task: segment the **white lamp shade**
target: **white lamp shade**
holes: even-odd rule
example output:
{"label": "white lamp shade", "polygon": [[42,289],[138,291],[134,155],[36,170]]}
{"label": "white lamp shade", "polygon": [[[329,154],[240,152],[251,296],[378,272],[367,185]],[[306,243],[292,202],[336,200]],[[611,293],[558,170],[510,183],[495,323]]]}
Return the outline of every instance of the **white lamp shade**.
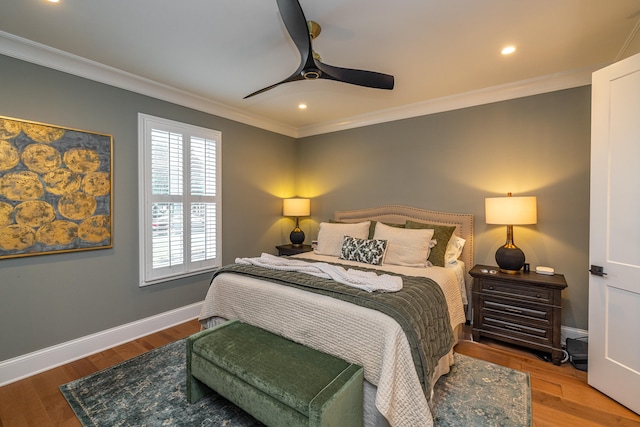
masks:
{"label": "white lamp shade", "polygon": [[537,206],[536,197],[507,197],[485,198],[485,215],[487,224],[514,225],[537,224]]}
{"label": "white lamp shade", "polygon": [[308,216],[310,215],[310,199],[302,198],[293,198],[289,199],[283,199],[283,216],[289,216],[293,217]]}

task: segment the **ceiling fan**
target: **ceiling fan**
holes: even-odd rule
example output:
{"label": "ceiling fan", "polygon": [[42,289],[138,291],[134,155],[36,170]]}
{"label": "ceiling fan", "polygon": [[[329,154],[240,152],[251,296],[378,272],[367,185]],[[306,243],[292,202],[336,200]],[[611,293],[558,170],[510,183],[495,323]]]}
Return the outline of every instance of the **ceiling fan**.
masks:
{"label": "ceiling fan", "polygon": [[394,76],[376,72],[337,67],[322,63],[320,57],[313,51],[311,41],[321,32],[321,27],[316,23],[312,21],[307,22],[298,0],[276,0],[280,14],[289,34],[301,54],[301,63],[297,70],[289,77],[282,81],[259,90],[244,97],[246,99],[269,90],[284,83],[303,80],[327,79],[366,87],[391,90],[394,86]]}

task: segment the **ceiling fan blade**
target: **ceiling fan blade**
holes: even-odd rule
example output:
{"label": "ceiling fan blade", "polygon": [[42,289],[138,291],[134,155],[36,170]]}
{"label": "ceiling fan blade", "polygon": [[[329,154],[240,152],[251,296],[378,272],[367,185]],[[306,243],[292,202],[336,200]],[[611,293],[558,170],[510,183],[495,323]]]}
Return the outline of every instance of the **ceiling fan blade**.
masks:
{"label": "ceiling fan blade", "polygon": [[242,99],[246,99],[267,91],[285,83],[296,81],[304,79],[302,72],[305,68],[315,66],[313,56],[308,26],[307,22],[301,7],[297,0],[276,0],[281,17],[289,34],[300,53],[301,57],[301,62],[297,70],[288,78],[280,82],[261,89],[246,96]]}
{"label": "ceiling fan blade", "polygon": [[[288,78],[278,83],[259,90],[244,97],[244,100],[274,88],[284,83],[301,80],[327,79],[372,88],[393,90],[394,85],[394,77],[386,74],[370,71],[342,68],[324,64],[314,57],[311,42],[310,27],[307,21],[298,0],[276,0],[280,15],[290,36],[300,53],[301,61],[296,71]],[[320,27],[314,23],[317,27],[313,37],[319,35]]]}
{"label": "ceiling fan blade", "polygon": [[298,0],[276,0],[281,17],[290,36],[300,53],[301,57],[301,69],[307,63],[309,59],[313,57],[312,53],[311,40],[307,21]]}
{"label": "ceiling fan blade", "polygon": [[244,97],[243,99],[246,99],[267,91],[276,87],[282,84],[295,81],[302,80],[304,79],[300,73],[296,71],[296,73],[292,75],[286,79],[278,83],[269,86],[252,93]]}
{"label": "ceiling fan blade", "polygon": [[316,60],[315,63],[317,67],[321,70],[322,74],[320,78],[339,81],[352,84],[371,88],[384,89],[390,90],[394,88],[394,77],[391,75],[370,71],[337,67],[326,64]]}

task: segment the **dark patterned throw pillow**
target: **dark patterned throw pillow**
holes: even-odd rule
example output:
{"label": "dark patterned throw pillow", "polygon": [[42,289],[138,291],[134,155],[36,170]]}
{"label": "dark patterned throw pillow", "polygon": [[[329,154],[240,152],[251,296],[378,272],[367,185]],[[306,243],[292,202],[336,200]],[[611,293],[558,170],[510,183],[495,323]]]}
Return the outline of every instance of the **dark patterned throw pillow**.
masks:
{"label": "dark patterned throw pillow", "polygon": [[346,236],[344,237],[340,257],[340,259],[365,263],[373,265],[382,265],[387,246],[387,240],[363,239]]}

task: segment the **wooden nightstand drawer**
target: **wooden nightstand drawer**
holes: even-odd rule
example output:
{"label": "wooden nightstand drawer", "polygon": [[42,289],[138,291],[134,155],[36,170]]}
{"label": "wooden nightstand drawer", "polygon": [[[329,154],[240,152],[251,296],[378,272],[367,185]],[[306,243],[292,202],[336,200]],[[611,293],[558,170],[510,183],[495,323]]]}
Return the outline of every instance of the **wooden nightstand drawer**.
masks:
{"label": "wooden nightstand drawer", "polygon": [[552,344],[552,331],[551,327],[547,328],[508,322],[503,319],[485,315],[482,317],[483,327],[483,331],[488,336],[494,336],[499,335],[499,338],[508,338],[522,341],[528,344],[535,344],[539,346],[545,346],[551,348]]}
{"label": "wooden nightstand drawer", "polygon": [[509,301],[500,300],[493,298],[484,298],[480,296],[483,300],[482,307],[483,312],[489,313],[494,316],[502,318],[517,323],[539,323],[546,326],[551,324],[553,311],[549,307],[541,306],[535,306],[531,305],[525,306],[514,304]]}
{"label": "wooden nightstand drawer", "polygon": [[551,289],[535,286],[523,287],[523,286],[496,280],[485,279],[480,281],[479,287],[478,291],[488,295],[494,295],[498,296],[509,297],[548,304],[552,303],[553,299],[553,292]]}

